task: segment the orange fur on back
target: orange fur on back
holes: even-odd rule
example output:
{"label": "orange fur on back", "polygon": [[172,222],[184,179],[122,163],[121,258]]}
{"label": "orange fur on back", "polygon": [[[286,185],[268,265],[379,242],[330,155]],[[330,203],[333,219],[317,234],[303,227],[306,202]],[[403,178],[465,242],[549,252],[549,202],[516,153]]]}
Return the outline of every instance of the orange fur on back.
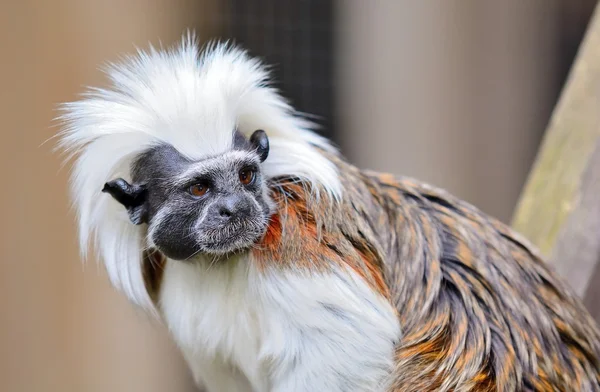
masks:
{"label": "orange fur on back", "polygon": [[343,214],[344,205],[335,206],[332,210],[321,210],[318,203],[311,201],[310,189],[290,181],[273,189],[272,196],[277,206],[277,211],[272,217],[265,235],[253,251],[254,258],[263,268],[272,267],[294,268],[312,271],[324,271],[333,266],[347,266],[353,270],[378,292],[389,298],[389,291],[382,274],[380,255],[365,241],[357,234],[345,231],[340,228],[328,227],[333,214]]}

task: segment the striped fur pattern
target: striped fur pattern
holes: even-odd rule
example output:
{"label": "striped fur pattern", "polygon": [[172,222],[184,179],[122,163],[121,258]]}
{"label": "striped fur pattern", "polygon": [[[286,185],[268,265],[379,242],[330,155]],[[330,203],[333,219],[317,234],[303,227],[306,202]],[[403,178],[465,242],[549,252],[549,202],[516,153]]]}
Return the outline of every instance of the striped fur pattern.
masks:
{"label": "striped fur pattern", "polygon": [[600,391],[600,335],[596,325],[569,287],[548,267],[530,244],[503,224],[443,191],[411,179],[395,178],[390,175],[360,171],[337,159],[347,183],[364,183],[370,191],[376,210],[367,208],[355,218],[369,225],[376,234],[385,261],[384,272],[393,303],[398,312],[404,336],[397,348],[392,391]]}
{"label": "striped fur pattern", "polygon": [[[414,180],[361,170],[346,162],[327,142],[310,131],[311,125],[297,116],[266,83],[266,71],[239,51],[217,46],[202,55],[188,38],[178,50],[167,52],[152,50],[109,70],[115,90],[95,90],[82,101],[67,105],[62,145],[76,158],[72,187],[79,216],[82,250],[91,241],[97,246],[114,285],[134,303],[162,317],[183,352],[199,384],[205,384],[211,391],[348,391],[417,392],[600,391],[600,332],[580,301],[527,241],[499,222],[445,192]],[[104,182],[118,176],[130,179],[132,161],[157,143],[168,143],[189,159],[200,160],[230,151],[234,130],[247,135],[257,129],[265,129],[271,141],[271,155],[262,165],[275,207],[265,234],[252,249],[218,261],[201,255],[187,263],[168,259],[147,241],[147,226],[132,226],[121,206],[99,193]]]}
{"label": "striped fur pattern", "polygon": [[548,267],[530,244],[503,224],[483,214],[476,209],[444,192],[410,180],[397,181],[387,176],[368,174],[367,179],[382,204],[393,206],[387,209],[388,230],[379,232],[380,238],[386,238],[386,273],[396,308],[401,309],[400,318],[404,336],[398,348],[394,390],[485,391],[600,391],[600,336],[596,325],[573,292]]}

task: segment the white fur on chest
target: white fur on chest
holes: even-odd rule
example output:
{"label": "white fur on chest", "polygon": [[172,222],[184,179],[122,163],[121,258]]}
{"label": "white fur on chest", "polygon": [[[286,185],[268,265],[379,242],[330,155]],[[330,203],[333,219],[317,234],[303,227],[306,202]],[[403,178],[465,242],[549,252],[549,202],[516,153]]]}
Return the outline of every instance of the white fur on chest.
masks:
{"label": "white fur on chest", "polygon": [[373,291],[364,281],[348,271],[331,272],[326,274],[303,275],[296,271],[268,273],[257,271],[249,260],[242,258],[223,265],[207,267],[203,264],[191,264],[168,260],[165,270],[160,297],[163,315],[171,333],[181,349],[197,381],[205,385],[209,392],[262,391],[374,391],[381,390],[392,365],[394,344],[399,339],[400,333],[397,319],[393,309],[383,297]]}

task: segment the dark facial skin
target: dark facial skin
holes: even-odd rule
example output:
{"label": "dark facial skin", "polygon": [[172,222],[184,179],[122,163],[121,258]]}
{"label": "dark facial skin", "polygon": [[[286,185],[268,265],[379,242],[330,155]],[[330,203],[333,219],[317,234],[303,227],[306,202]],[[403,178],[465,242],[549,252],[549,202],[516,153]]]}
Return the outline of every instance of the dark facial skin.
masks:
{"label": "dark facial skin", "polygon": [[186,260],[202,254],[222,256],[249,248],[262,237],[266,229],[271,211],[267,187],[260,170],[260,164],[268,157],[269,145],[266,132],[258,130],[248,140],[236,131],[232,151],[197,162],[192,161],[181,155],[173,146],[161,145],[153,148],[140,155],[134,163],[132,170],[133,185],[122,179],[116,179],[105,184],[103,191],[109,194],[126,208],[133,224],[148,224],[148,236],[155,247],[171,259]]}

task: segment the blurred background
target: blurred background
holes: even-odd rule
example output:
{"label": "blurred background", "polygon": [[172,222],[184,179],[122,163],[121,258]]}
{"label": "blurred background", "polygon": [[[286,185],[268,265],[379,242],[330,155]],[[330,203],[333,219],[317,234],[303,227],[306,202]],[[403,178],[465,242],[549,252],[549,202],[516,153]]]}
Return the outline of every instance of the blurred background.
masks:
{"label": "blurred background", "polygon": [[2,0],[0,7],[0,174],[4,181],[0,195],[1,236],[0,243],[0,391],[194,391],[188,371],[162,327],[152,324],[111,289],[102,268],[93,263],[81,265],[76,247],[74,217],[67,196],[68,167],[63,168],[52,144],[41,144],[58,131],[51,126],[57,103],[76,99],[86,85],[102,85],[105,81],[97,67],[140,45],[176,42],[187,28],[195,29],[202,39],[231,38],[273,66],[277,85],[299,110],[319,116],[323,134],[333,139],[352,162],[362,167],[415,177],[447,189],[503,221],[508,222],[596,2],[591,0],[415,1],[391,0],[111,0],[97,1],[75,0],[32,1]]}

